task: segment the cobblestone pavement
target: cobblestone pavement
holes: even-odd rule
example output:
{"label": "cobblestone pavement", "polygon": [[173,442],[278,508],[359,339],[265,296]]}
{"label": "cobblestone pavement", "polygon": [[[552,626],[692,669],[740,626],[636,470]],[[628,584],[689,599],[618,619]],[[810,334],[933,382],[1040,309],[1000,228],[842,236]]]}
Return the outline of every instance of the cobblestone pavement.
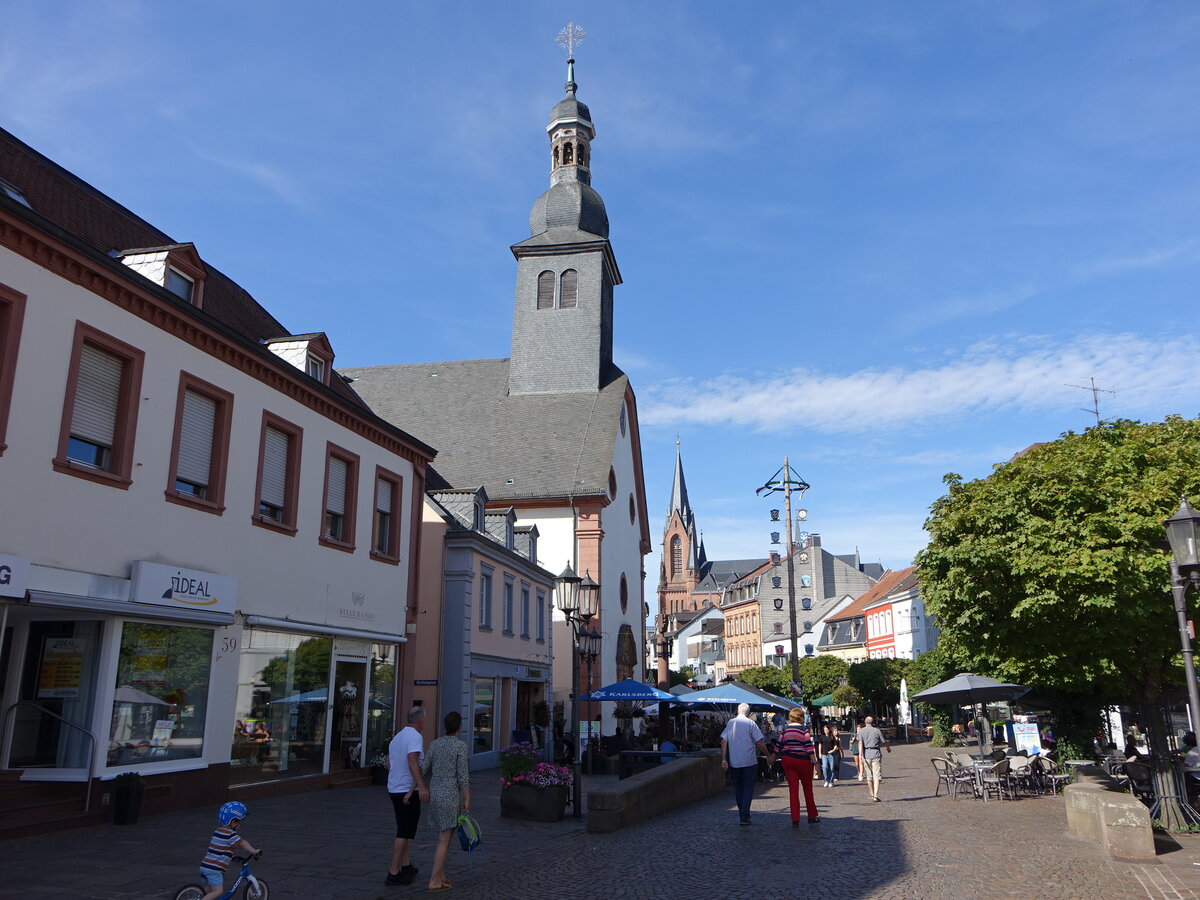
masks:
{"label": "cobblestone pavement", "polygon": [[[448,872],[456,887],[446,896],[464,898],[636,898],[640,900],[687,898],[911,898],[1083,900],[1200,900],[1200,837],[1146,865],[1108,861],[1096,848],[1067,835],[1062,798],[1042,797],[1004,803],[934,797],[930,747],[915,743],[886,756],[882,803],[870,803],[864,786],[853,780],[817,790],[822,822],[791,830],[785,785],[760,785],[754,802],[752,827],[739,827],[731,792],[611,835],[588,835],[578,819],[546,824],[515,822],[498,817],[498,785],[493,771],[473,777],[474,811],[484,833],[485,847],[468,870],[466,854],[453,845]],[[267,850],[255,871],[269,882],[273,898],[401,899],[424,892],[432,851],[432,834],[422,831],[412,857],[422,871],[411,888],[383,886],[393,827],[390,807],[382,787],[316,792],[254,802],[244,828],[251,841]],[[152,816],[131,827],[108,825],[0,842],[0,897],[116,899],[170,897],[178,886],[192,879],[216,807]]]}

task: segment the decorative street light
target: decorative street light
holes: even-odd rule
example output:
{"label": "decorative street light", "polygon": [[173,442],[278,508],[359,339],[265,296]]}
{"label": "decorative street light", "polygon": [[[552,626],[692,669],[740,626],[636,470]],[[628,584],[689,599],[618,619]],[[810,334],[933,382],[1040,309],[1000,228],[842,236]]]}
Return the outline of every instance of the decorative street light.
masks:
{"label": "decorative street light", "polygon": [[[1186,593],[1189,585],[1200,585],[1200,559],[1197,554],[1197,534],[1200,527],[1200,515],[1190,506],[1185,498],[1181,498],[1179,510],[1163,524],[1172,554],[1170,565],[1173,600],[1179,632],[1193,733],[1200,728],[1200,692],[1197,685],[1188,619]],[[1156,766],[1156,802],[1151,814],[1161,820],[1172,830],[1185,830],[1200,823],[1200,815],[1187,803],[1185,790],[1170,767]]]}
{"label": "decorative street light", "polygon": [[580,722],[579,716],[580,656],[586,661],[588,674],[588,688],[590,694],[592,665],[600,653],[601,633],[589,628],[589,622],[598,612],[600,586],[586,573],[581,579],[568,564],[555,581],[556,604],[572,630],[573,638],[572,665],[572,722],[574,741],[571,758],[573,773],[573,815],[577,818],[582,817],[582,801],[579,742]]}
{"label": "decorative street light", "polygon": [[[790,466],[788,457],[785,457],[783,467],[764,485],[755,492],[759,494],[783,492],[785,497],[786,533],[786,560],[787,564],[789,620],[790,624],[791,676],[793,682],[799,682],[797,626],[795,603],[795,583],[793,553],[794,548],[792,525],[792,493],[797,492],[801,495],[811,487]],[[772,551],[771,556],[772,564],[778,565],[779,555]]]}

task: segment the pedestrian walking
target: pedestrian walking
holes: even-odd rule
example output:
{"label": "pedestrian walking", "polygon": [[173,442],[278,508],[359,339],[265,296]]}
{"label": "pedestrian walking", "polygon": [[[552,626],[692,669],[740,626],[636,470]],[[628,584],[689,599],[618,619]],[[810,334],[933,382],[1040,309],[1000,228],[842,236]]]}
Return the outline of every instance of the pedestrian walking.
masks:
{"label": "pedestrian walking", "polygon": [[419,870],[410,863],[410,843],[415,836],[421,813],[421,803],[429,801],[429,793],[421,771],[421,762],[423,754],[423,739],[421,734],[426,710],[421,707],[413,707],[406,716],[407,726],[396,733],[389,745],[389,759],[388,790],[395,814],[396,832],[391,861],[385,885],[410,885]]}
{"label": "pedestrian walking", "polygon": [[456,711],[450,711],[444,718],[444,736],[432,742],[426,752],[422,766],[422,772],[429,786],[431,824],[439,833],[428,889],[432,892],[448,890],[453,886],[445,877],[445,865],[452,836],[457,825],[459,813],[470,813],[470,792],[467,747],[458,737],[463,717]]}
{"label": "pedestrian walking", "polygon": [[792,828],[799,828],[799,788],[803,788],[809,825],[820,821],[813,792],[814,742],[805,721],[803,709],[795,708],[789,712],[787,725],[782,730],[778,744],[783,770],[788,782]]}
{"label": "pedestrian walking", "polygon": [[858,732],[860,740],[861,756],[871,796],[874,802],[881,802],[879,795],[879,789],[882,776],[882,756],[884,748],[890,754],[891,749],[882,732],[874,726],[872,717],[865,718],[863,727]]}
{"label": "pedestrian walking", "polygon": [[840,738],[837,733],[836,725],[825,724],[822,728],[822,733],[817,739],[817,745],[824,787],[832,788],[837,779],[840,756]]}
{"label": "pedestrian walking", "polygon": [[857,777],[857,781],[863,781],[865,776],[861,742],[861,732],[862,724],[857,724],[855,731],[850,743],[856,769]]}
{"label": "pedestrian walking", "polygon": [[739,825],[750,825],[750,812],[758,766],[756,750],[761,751],[767,760],[769,768],[773,766],[773,756],[765,745],[763,733],[749,716],[749,703],[740,703],[737,710],[737,716],[729,720],[721,734],[722,768],[731,773],[739,815]]}

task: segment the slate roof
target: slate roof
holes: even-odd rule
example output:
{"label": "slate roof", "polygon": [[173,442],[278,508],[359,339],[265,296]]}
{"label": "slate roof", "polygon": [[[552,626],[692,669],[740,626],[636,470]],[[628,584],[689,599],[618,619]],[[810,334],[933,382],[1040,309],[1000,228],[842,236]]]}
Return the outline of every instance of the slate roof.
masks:
{"label": "slate roof", "polygon": [[452,485],[483,485],[491,502],[605,495],[628,378],[621,372],[597,393],[573,393],[508,396],[508,359],[493,359],[366,367],[339,370],[353,381],[354,389],[378,414],[438,448],[437,470]]}
{"label": "slate roof", "polygon": [[[204,260],[205,277],[202,309],[196,309],[117,260],[114,254],[174,249],[189,245],[174,239],[0,127],[0,175],[20,191],[28,202],[28,208],[0,192],[0,205],[33,226],[72,247],[123,277],[150,288],[161,298],[205,322],[255,345],[267,338],[288,334],[286,328],[237,283]],[[340,379],[332,379],[327,388],[345,402],[354,405],[357,413],[371,416],[353,390]],[[261,352],[278,361],[265,347]],[[144,248],[136,252],[127,248]]]}
{"label": "slate roof", "polygon": [[768,563],[770,559],[762,558],[756,559],[732,560],[716,560],[709,562],[694,593],[716,591],[741,578]]}

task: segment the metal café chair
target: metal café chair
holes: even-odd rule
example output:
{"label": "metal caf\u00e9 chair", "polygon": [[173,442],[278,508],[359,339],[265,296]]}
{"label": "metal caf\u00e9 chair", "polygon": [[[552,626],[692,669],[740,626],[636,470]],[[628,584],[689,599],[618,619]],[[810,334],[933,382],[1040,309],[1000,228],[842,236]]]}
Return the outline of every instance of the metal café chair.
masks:
{"label": "metal caf\u00e9 chair", "polygon": [[946,759],[939,757],[935,757],[931,759],[937,778],[937,783],[935,787],[935,797],[938,796],[942,785],[946,785],[948,794],[952,799],[956,799],[958,791],[963,788],[968,788],[972,786],[974,781],[972,773],[962,770],[960,766],[953,765]]}
{"label": "metal caf\u00e9 chair", "polygon": [[1007,794],[1007,799],[1015,799],[1013,788],[1013,783],[1010,777],[1010,760],[1006,758],[995,762],[992,766],[981,773],[980,780],[985,802],[990,794],[994,793],[998,799],[1004,799]]}
{"label": "metal caf\u00e9 chair", "polygon": [[1055,794],[1060,790],[1060,786],[1068,783],[1071,779],[1071,775],[1060,771],[1056,763],[1047,757],[1038,757],[1033,761],[1036,771],[1035,778],[1036,782],[1045,794]]}

